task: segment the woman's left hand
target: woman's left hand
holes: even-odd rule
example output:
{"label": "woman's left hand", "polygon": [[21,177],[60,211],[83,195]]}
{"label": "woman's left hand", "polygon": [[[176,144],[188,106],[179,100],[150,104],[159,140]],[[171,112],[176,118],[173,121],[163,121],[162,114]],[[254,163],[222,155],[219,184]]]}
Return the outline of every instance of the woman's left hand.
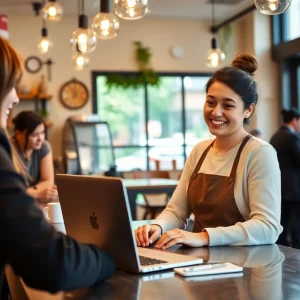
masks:
{"label": "woman's left hand", "polygon": [[207,232],[203,232],[195,233],[182,230],[178,229],[174,229],[172,230],[167,232],[163,234],[156,244],[154,248],[162,249],[166,249],[176,244],[182,244],[193,247],[200,247],[205,246],[209,244],[209,236]]}

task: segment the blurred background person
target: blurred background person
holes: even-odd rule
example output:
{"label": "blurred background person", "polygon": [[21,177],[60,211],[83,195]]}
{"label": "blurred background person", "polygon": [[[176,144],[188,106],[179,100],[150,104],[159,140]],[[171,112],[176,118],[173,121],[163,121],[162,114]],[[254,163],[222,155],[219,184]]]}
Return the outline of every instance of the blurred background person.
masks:
{"label": "blurred background person", "polygon": [[292,108],[289,110],[282,110],[283,121],[284,123],[282,127],[273,135],[270,142],[276,150],[281,171],[282,197],[281,226],[283,226],[283,231],[279,237],[277,243],[282,245],[289,246],[300,249],[300,139],[298,134],[300,131],[300,113],[296,108]]}
{"label": "blurred background person", "polygon": [[256,137],[261,138],[261,131],[258,129],[253,129],[249,132],[252,136]]}
{"label": "blurred background person", "polygon": [[13,120],[14,130],[14,135],[12,141],[21,159],[25,166],[28,173],[27,180],[28,184],[27,193],[44,204],[52,201],[58,201],[58,195],[56,186],[54,184],[54,171],[52,154],[52,150],[49,142],[45,140],[45,125],[43,120],[39,115],[32,111],[23,111],[16,116]]}

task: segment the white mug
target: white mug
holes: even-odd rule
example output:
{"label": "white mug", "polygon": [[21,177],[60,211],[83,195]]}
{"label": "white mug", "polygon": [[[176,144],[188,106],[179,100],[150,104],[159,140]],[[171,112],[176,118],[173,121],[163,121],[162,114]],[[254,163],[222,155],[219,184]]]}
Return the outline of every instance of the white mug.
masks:
{"label": "white mug", "polygon": [[62,223],[64,222],[62,213],[60,203],[56,202],[50,202],[52,203],[48,203],[46,207],[43,210],[45,217],[49,222],[53,224]]}

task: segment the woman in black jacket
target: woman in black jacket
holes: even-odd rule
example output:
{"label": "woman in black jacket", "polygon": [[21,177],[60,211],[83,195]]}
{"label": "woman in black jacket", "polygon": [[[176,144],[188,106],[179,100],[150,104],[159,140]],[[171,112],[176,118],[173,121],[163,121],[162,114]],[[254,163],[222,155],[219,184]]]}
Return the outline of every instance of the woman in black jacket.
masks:
{"label": "woman in black jacket", "polygon": [[95,285],[107,279],[114,273],[115,267],[113,260],[108,254],[94,245],[82,244],[65,235],[57,232],[44,218],[42,211],[35,205],[35,201],[26,193],[26,187],[24,179],[16,170],[12,160],[12,151],[5,132],[7,119],[13,105],[19,103],[15,88],[22,74],[22,68],[18,55],[8,42],[0,37],[0,296],[1,294],[1,281],[6,263],[11,266],[17,275],[21,276],[27,285],[31,287],[48,291],[54,293],[61,290],[70,290]]}

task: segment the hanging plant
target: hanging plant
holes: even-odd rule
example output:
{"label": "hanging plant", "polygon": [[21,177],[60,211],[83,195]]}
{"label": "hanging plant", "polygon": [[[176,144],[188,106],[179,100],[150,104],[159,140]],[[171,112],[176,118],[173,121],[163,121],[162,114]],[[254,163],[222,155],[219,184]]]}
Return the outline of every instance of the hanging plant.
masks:
{"label": "hanging plant", "polygon": [[222,27],[218,32],[218,38],[220,47],[225,53],[227,57],[230,53],[232,49],[232,47],[233,41],[232,43],[233,31],[232,26],[231,24],[227,24],[223,26]]}
{"label": "hanging plant", "polygon": [[107,75],[106,80],[106,85],[109,89],[113,87],[132,88],[137,88],[145,84],[159,86],[159,77],[157,73],[151,68],[151,58],[152,54],[149,48],[143,46],[141,42],[137,41],[132,42],[136,48],[135,53],[135,57],[140,73],[134,76],[126,76],[121,74],[113,73]]}

